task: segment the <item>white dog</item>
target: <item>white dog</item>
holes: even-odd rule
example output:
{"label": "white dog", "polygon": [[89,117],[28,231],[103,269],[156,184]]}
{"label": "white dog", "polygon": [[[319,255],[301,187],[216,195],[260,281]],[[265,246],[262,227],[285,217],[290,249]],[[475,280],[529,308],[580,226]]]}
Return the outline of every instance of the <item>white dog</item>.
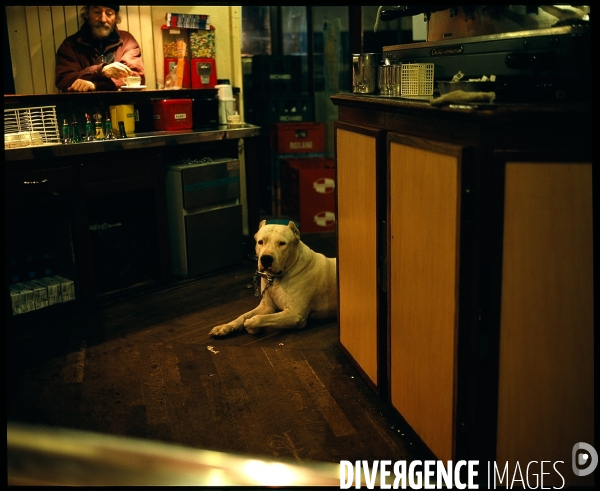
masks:
{"label": "white dog", "polygon": [[257,307],[226,324],[216,326],[210,332],[210,336],[224,336],[232,332],[245,328],[248,333],[255,334],[263,328],[304,328],[309,317],[320,318],[335,317],[337,313],[337,283],[336,260],[315,252],[300,240],[300,232],[291,220],[288,225],[267,224],[263,219],[255,236],[258,261],[257,275],[261,276],[261,285],[257,295],[262,299]]}

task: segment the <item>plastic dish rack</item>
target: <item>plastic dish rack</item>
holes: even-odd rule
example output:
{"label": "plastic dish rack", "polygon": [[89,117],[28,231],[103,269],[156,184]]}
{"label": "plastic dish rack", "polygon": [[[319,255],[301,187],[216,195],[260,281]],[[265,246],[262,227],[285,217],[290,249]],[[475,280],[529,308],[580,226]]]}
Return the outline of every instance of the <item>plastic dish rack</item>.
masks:
{"label": "plastic dish rack", "polygon": [[401,69],[401,97],[412,98],[420,98],[427,99],[433,97],[434,81],[434,63],[416,64],[402,64]]}
{"label": "plastic dish rack", "polygon": [[5,148],[14,148],[61,143],[57,117],[56,114],[56,106],[45,106],[43,107],[38,107],[11,109],[4,109],[4,124]]}

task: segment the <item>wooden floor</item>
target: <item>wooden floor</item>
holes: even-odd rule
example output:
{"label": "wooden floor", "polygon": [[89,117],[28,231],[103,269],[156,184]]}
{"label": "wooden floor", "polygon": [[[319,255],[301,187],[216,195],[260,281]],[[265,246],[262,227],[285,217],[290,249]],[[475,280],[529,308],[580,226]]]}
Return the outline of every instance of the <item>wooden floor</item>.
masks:
{"label": "wooden floor", "polygon": [[[251,285],[255,264],[249,261],[225,273],[176,284],[170,289],[102,307],[96,311],[50,324],[7,333],[7,420],[171,442],[197,448],[300,461],[411,460],[421,456],[387,406],[376,397],[338,347],[337,320],[313,321],[303,330],[271,332],[253,336],[245,332],[223,339],[211,339],[207,334],[213,326],[229,320],[258,304]],[[335,236],[302,237],[310,247],[327,255],[335,255]]]}

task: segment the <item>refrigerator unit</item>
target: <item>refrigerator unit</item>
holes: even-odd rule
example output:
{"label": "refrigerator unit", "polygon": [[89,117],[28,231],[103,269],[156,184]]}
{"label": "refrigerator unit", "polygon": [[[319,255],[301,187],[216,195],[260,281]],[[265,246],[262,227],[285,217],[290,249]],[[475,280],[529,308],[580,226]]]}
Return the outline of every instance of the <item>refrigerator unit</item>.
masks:
{"label": "refrigerator unit", "polygon": [[166,187],[171,254],[172,271],[175,276],[190,277],[211,272],[243,261],[243,229],[242,208],[240,202],[240,163],[238,159],[221,158],[223,159],[195,161],[169,166],[166,179]]}

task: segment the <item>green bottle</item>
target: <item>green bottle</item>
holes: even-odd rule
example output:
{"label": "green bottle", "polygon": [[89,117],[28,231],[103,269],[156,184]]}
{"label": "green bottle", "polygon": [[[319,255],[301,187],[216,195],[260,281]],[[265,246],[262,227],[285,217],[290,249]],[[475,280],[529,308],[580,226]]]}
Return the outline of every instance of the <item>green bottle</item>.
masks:
{"label": "green bottle", "polygon": [[71,138],[70,127],[66,119],[65,118],[63,123],[62,130],[62,136],[61,143],[66,144],[72,143],[71,142]]}
{"label": "green bottle", "polygon": [[96,140],[95,139],[95,134],[94,123],[93,123],[90,115],[86,113],[86,127],[85,125],[86,134],[84,140],[84,141],[88,142]]}
{"label": "green bottle", "polygon": [[108,115],[109,114],[107,114],[105,122],[105,140],[109,140],[116,139],[115,135],[114,135],[112,127],[112,123]]}
{"label": "green bottle", "polygon": [[75,118],[74,114],[73,116],[73,121],[71,124],[71,133],[72,143],[77,143],[81,142],[81,136],[79,126],[79,124]]}

